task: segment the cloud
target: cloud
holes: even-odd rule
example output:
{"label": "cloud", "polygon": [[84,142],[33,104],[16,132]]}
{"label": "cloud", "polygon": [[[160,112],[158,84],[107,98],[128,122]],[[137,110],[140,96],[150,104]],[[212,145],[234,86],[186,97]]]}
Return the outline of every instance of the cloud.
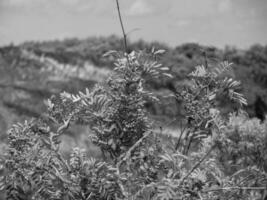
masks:
{"label": "cloud", "polygon": [[220,0],[219,4],[218,5],[218,11],[222,13],[224,13],[230,11],[232,8],[232,1],[230,0]]}
{"label": "cloud", "polygon": [[154,11],[153,7],[148,4],[145,0],[136,0],[130,7],[126,13],[128,16],[142,16],[150,14],[154,12]]}

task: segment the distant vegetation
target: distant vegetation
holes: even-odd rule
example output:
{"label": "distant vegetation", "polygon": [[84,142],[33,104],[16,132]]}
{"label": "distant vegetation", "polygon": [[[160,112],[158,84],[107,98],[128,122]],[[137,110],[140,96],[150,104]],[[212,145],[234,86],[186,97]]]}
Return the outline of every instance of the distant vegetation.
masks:
{"label": "distant vegetation", "polygon": [[[14,121],[40,116],[45,110],[43,100],[48,98],[52,95],[63,91],[72,92],[83,89],[85,86],[90,88],[96,83],[106,78],[113,68],[114,57],[111,56],[103,57],[104,53],[110,50],[122,50],[122,39],[115,36],[108,37],[92,37],[82,40],[73,38],[60,41],[32,42],[26,42],[18,46],[11,45],[0,48],[0,93],[2,97],[0,107],[1,112],[0,119],[1,132],[4,133]],[[267,46],[255,45],[246,50],[241,50],[234,47],[226,47],[223,49],[191,43],[182,45],[172,48],[164,44],[156,42],[148,43],[142,40],[135,42],[128,41],[128,51],[143,49],[150,50],[153,48],[166,49],[165,56],[157,58],[163,65],[170,68],[173,76],[173,79],[160,78],[153,80],[148,80],[150,89],[154,91],[161,100],[160,104],[147,101],[146,106],[155,119],[159,119],[164,124],[168,121],[183,117],[185,113],[181,102],[167,97],[176,90],[183,87],[188,84],[188,79],[187,74],[193,70],[193,66],[201,65],[207,61],[208,65],[212,66],[220,60],[227,60],[234,63],[232,67],[232,71],[227,71],[228,75],[243,83],[241,90],[247,99],[248,105],[244,108],[250,117],[257,117],[262,120],[264,120],[267,110]],[[221,108],[222,113],[228,113],[229,110],[236,109],[234,105],[228,103],[221,99],[219,105]],[[168,123],[169,126],[176,123]],[[9,113],[8,118],[5,113]]]}
{"label": "distant vegetation", "polygon": [[[241,50],[234,47],[226,47],[223,49],[191,43],[178,46],[172,49],[166,45],[156,42],[148,43],[141,40],[137,42],[128,42],[128,51],[143,49],[148,49],[157,48],[166,50],[166,55],[159,60],[165,67],[170,67],[174,78],[170,80],[163,78],[155,80],[151,80],[151,86],[159,92],[167,89],[171,89],[186,84],[188,72],[192,71],[192,66],[203,64],[205,61],[204,51],[209,65],[211,65],[220,60],[227,60],[234,63],[231,75],[243,83],[243,92],[248,100],[248,106],[245,108],[251,117],[262,115],[255,112],[255,102],[258,97],[266,103],[267,101],[267,46],[255,45],[246,50]],[[114,35],[109,37],[94,37],[82,40],[74,39],[66,39],[62,41],[34,42],[27,42],[19,46],[18,48],[32,52],[38,56],[45,56],[53,59],[62,64],[67,64],[79,66],[83,66],[86,61],[100,68],[112,69],[114,60],[112,57],[104,57],[101,55],[110,50],[122,50],[122,40]],[[2,56],[8,53],[11,49],[16,47],[1,47]],[[154,106],[155,114],[168,115],[165,111],[161,111]],[[264,109],[258,112],[267,112]],[[11,55],[14,62],[14,55]],[[8,57],[3,56],[6,60]],[[168,114],[173,116],[173,113]],[[174,110],[180,110],[178,108]]]}

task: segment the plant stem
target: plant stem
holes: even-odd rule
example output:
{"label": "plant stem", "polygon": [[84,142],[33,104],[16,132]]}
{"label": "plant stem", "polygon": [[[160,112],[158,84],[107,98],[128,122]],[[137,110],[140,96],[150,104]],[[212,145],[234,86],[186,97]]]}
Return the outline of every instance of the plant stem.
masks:
{"label": "plant stem", "polygon": [[127,52],[127,48],[128,50],[127,45],[127,36],[125,32],[124,26],[122,20],[120,9],[119,2],[119,0],[116,0],[118,14],[119,18],[122,31],[123,35],[124,43],[124,50],[126,54]]}
{"label": "plant stem", "polygon": [[208,68],[207,55],[205,50],[204,49],[203,53],[205,64],[205,68],[207,69]]}
{"label": "plant stem", "polygon": [[191,136],[188,143],[185,153],[187,155],[191,146],[191,143],[192,145],[194,135],[191,135]]}
{"label": "plant stem", "polygon": [[[183,135],[185,133],[186,127],[184,128],[182,128],[180,135],[175,146],[175,150],[177,151],[179,147],[180,142]],[[182,124],[182,123],[181,122],[181,124]]]}
{"label": "plant stem", "polygon": [[119,168],[121,164],[125,161],[130,158],[132,151],[136,149],[134,148],[136,148],[142,143],[144,139],[148,137],[152,132],[153,131],[148,131],[144,133],[143,137],[142,137],[129,149],[126,153],[123,158],[121,158],[119,162],[117,164],[117,168]]}
{"label": "plant stem", "polygon": [[57,130],[57,134],[61,135],[66,129],[68,129],[69,126],[72,118],[73,116],[72,114],[68,119],[63,121],[63,125],[58,128]]}
{"label": "plant stem", "polygon": [[[121,164],[125,161],[130,157],[133,150],[139,146],[142,141],[152,133],[151,131],[148,131],[144,133],[143,137],[138,140],[126,153],[122,159],[121,157],[121,160],[116,164],[117,172],[116,172],[119,177],[120,173],[120,168]],[[123,196],[127,198],[128,196],[128,192],[126,192],[124,187],[121,181],[119,180],[118,179],[119,186],[123,194]]]}

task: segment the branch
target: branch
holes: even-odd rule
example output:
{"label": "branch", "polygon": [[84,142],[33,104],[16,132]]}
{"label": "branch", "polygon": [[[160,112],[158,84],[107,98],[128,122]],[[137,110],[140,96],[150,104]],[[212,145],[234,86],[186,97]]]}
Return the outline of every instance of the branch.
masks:
{"label": "branch", "polygon": [[124,26],[122,20],[120,9],[119,2],[119,0],[116,0],[118,14],[119,18],[122,31],[124,40],[124,48],[126,54],[127,52],[127,48],[128,50],[127,45],[127,36],[125,32]]}
{"label": "branch", "polygon": [[63,125],[58,128],[57,130],[57,134],[59,134],[59,135],[65,130],[69,127],[70,122],[73,116],[72,114],[66,121],[65,119]]}
{"label": "branch", "polygon": [[117,164],[117,168],[119,169],[120,165],[130,157],[133,150],[140,145],[141,142],[153,132],[151,131],[147,131],[149,132],[145,132],[145,133],[142,138],[141,138],[127,151],[125,155]]}

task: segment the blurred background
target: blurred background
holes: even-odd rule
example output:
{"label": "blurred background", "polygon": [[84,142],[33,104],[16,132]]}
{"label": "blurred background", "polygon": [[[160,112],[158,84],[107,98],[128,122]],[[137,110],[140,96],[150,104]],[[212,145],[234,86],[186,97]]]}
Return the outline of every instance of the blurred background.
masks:
{"label": "blurred background", "polygon": [[[103,58],[102,55],[109,50],[123,50],[120,25],[118,19],[115,0],[0,0],[0,145],[0,153],[5,146],[6,133],[13,123],[20,122],[38,117],[46,111],[45,102],[50,96],[65,91],[75,93],[86,88],[92,88],[94,84],[103,80],[109,75],[113,67],[113,58]],[[186,75],[197,65],[204,64],[203,51],[207,54],[208,62],[212,64],[226,59],[234,64],[230,75],[241,81],[243,86],[242,90],[248,100],[248,105],[245,109],[251,117],[256,117],[264,121],[267,109],[267,0],[261,0],[127,0],[120,0],[120,6],[128,39],[129,51],[133,50],[157,48],[166,50],[166,54],[161,59],[162,63],[171,68],[174,78],[150,81],[150,87],[159,97],[171,95],[171,89],[179,87],[186,83],[187,79]],[[162,104],[147,103],[147,107],[153,118],[163,124],[172,121],[164,130],[173,135],[177,135],[177,121],[183,118],[183,107],[173,99],[164,99]],[[63,139],[63,151],[67,151],[71,148],[77,146],[83,146],[90,149],[94,152],[94,148],[87,139],[87,128],[74,125]],[[230,104],[221,100],[222,112],[227,113],[231,108]]]}

